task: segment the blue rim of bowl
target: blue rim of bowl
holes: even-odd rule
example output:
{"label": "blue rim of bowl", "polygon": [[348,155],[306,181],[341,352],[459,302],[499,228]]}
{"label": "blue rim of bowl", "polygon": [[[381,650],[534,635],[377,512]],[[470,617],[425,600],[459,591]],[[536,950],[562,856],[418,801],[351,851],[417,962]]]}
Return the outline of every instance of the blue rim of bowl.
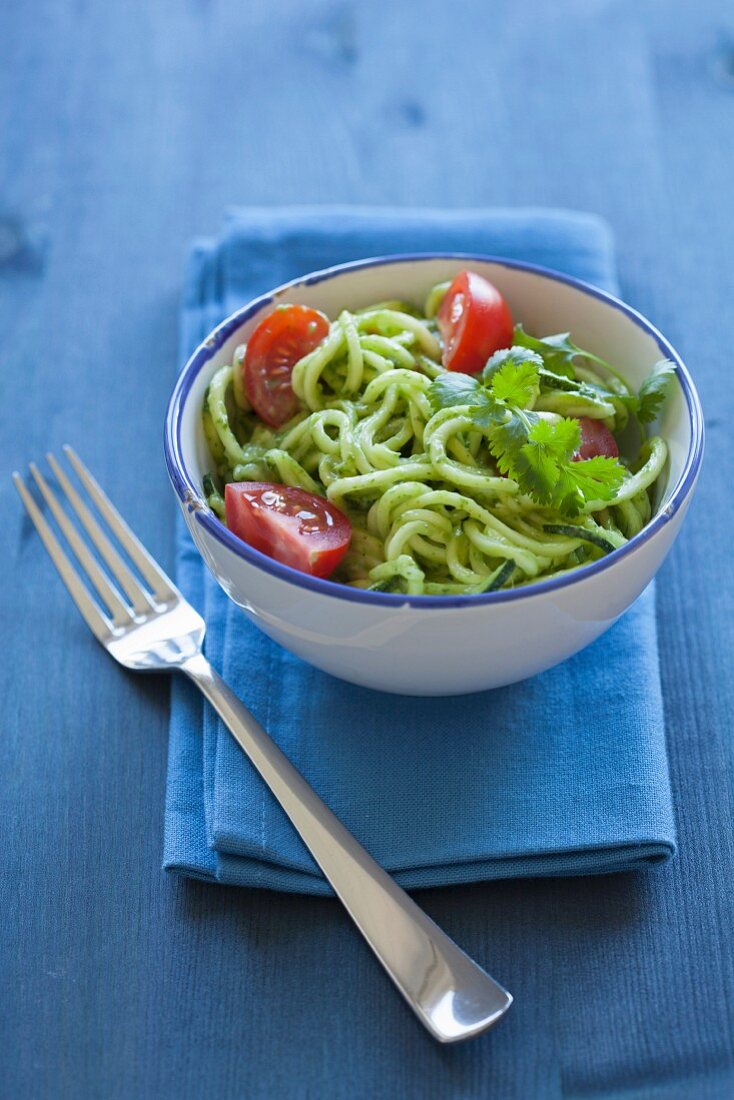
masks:
{"label": "blue rim of bowl", "polygon": [[[682,506],[694,486],[702,461],[704,442],[703,414],[698,396],[688,370],[676,350],[645,317],[613,295],[579,279],[536,264],[483,254],[436,252],[373,257],[330,267],[290,281],[255,299],[225,319],[195,350],[179,375],[167,409],[164,433],[164,452],[169,477],[183,507],[187,508],[206,531],[236,555],[272,575],[303,589],[351,602],[393,607],[440,608],[482,605],[529,598],[579,583],[610,568],[655,536]],[[568,285],[603,302],[622,313],[656,342],[663,356],[672,360],[686,401],[691,427],[691,441],[683,470],[663,510],[650,520],[646,527],[623,546],[602,559],[559,577],[543,579],[518,588],[488,593],[439,596],[373,592],[310,576],[278,562],[249,546],[234,535],[205,505],[201,490],[189,473],[183,460],[181,441],[181,421],[187,397],[198,374],[236,330],[275,298],[296,287],[311,286],[349,272],[377,266],[434,260],[477,261],[528,272]]]}

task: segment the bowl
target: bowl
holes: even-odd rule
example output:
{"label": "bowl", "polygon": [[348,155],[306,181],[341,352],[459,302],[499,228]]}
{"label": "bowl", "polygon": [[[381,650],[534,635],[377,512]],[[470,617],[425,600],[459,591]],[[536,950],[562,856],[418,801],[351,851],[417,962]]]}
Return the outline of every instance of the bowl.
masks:
{"label": "bowl", "polygon": [[[341,265],[300,278],[250,302],[221,323],[194,352],[176,382],[165,423],[165,453],[169,475],[196,546],[224,591],[267,636],[316,667],[350,682],[383,691],[420,695],[460,694],[502,686],[537,674],[576,653],[608,629],[650,583],[677,537],[697,480],[703,454],[703,421],[700,403],[688,371],[672,346],[643,316],[613,296],[573,278],[535,265],[465,253],[382,257]],[[429,288],[468,267],[489,278],[505,296],[516,319],[530,332],[547,333],[570,330],[575,342],[621,367],[635,387],[659,358],[666,357],[676,363],[676,377],[654,430],[665,437],[670,452],[651,522],[622,548],[576,571],[511,590],[478,595],[418,596],[371,592],[308,576],[261,554],[234,536],[207,507],[201,480],[211,465],[201,424],[201,409],[208,382],[264,316],[278,303],[299,303],[319,308],[332,318],[343,308],[356,309],[390,297],[422,301]]]}

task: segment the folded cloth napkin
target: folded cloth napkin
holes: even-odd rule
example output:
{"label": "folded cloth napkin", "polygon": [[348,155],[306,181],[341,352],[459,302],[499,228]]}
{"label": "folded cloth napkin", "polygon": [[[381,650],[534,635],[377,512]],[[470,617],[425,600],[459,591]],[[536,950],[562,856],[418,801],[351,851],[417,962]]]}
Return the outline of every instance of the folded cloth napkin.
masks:
{"label": "folded cloth napkin", "polygon": [[[660,687],[653,590],[649,588],[617,625],[588,649],[553,670],[512,687],[464,697],[426,700],[384,694],[351,686],[314,669],[266,639],[219,589],[195,550],[179,516],[177,582],[207,620],[206,654],[341,820],[403,886],[413,888],[504,877],[591,874],[639,868],[672,856],[675,844]],[[245,209],[232,212],[220,238],[195,245],[186,276],[181,347],[185,355],[226,315],[258,294],[290,278],[338,262],[388,253],[442,251],[486,253],[542,263],[614,290],[613,243],[607,226],[595,217],[565,211],[447,211],[327,208]],[[216,716],[192,686],[179,677],[174,681],[165,821],[165,868],[187,875],[227,883],[318,894],[331,890],[279,806]]]}

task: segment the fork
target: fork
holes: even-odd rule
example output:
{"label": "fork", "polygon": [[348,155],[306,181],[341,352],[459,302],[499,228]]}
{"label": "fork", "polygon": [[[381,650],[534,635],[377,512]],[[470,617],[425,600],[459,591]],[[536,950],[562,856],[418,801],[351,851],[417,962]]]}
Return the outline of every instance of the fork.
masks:
{"label": "fork", "polygon": [[[84,620],[102,646],[127,670],[151,672],[181,671],[199,687],[277,799],[361,933],[417,1017],[438,1041],[448,1043],[476,1036],[496,1023],[513,1003],[511,995],[464,953],[416,904],[372,858],[328,808],[212,667],[202,652],[205,624],[142,545],[70,446],[62,448],[88,498],[118,545],[110,538],[67,473],[51,453],[46,456],[58,486],[88,537],[87,542],[34,462],[29,470],[51,515],[99,599],[95,599],[17,471],[12,479],[45,547]],[[90,541],[116,583],[104,571],[90,548]],[[137,576],[120,553],[119,546],[137,571]]]}

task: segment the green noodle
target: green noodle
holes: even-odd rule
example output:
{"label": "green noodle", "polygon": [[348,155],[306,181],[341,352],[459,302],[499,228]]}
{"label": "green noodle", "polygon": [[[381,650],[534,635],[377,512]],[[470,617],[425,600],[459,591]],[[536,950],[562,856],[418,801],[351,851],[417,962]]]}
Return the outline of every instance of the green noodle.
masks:
{"label": "green noodle", "polygon": [[[485,438],[466,407],[452,407],[433,412],[426,390],[441,371],[441,349],[434,319],[447,284],[430,291],[422,314],[405,302],[387,302],[356,312],[342,311],[324,340],[293,367],[292,385],[303,409],[279,430],[266,427],[252,412],[243,389],[241,364],[244,348],[237,348],[234,363],[221,368],[212,379],[204,402],[203,425],[216,476],[207,475],[205,491],[209,505],[222,520],[225,514],[220,483],[252,480],[282,483],[323,495],[345,512],[353,527],[352,545],[333,578],[358,587],[416,595],[476,593],[517,586],[574,569],[620,547],[651,519],[651,492],[666,462],[667,447],[660,438],[645,441],[636,472],[628,471],[614,500],[589,504],[582,515],[572,520],[520,493],[517,482],[500,475]],[[558,377],[558,388],[541,393],[534,408],[565,415],[598,418],[614,430],[622,430],[629,416],[623,398],[631,392],[621,375],[611,376],[589,356],[578,369],[578,377],[604,391],[599,397],[568,392],[565,379]]]}

